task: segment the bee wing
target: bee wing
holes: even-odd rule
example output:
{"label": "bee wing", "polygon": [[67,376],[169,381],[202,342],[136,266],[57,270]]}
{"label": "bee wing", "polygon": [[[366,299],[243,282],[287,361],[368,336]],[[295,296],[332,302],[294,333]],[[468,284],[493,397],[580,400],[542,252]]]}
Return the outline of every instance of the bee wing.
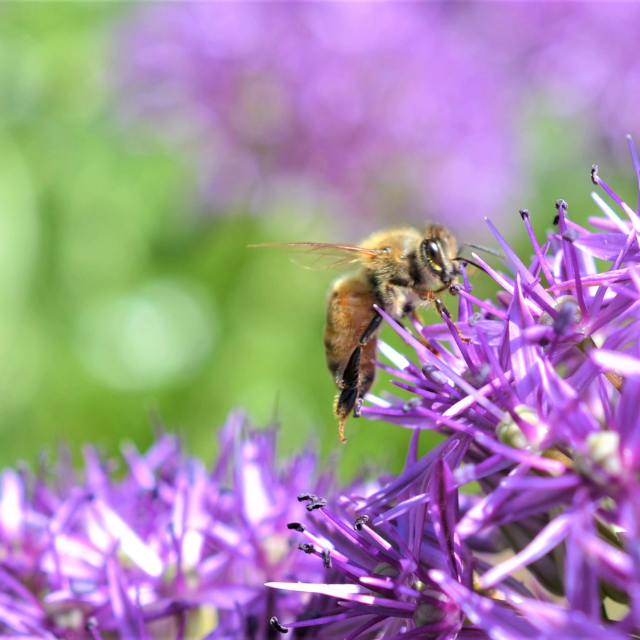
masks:
{"label": "bee wing", "polygon": [[381,250],[363,248],[356,245],[321,243],[301,242],[297,243],[268,243],[252,245],[248,247],[282,247],[294,256],[293,260],[305,268],[314,270],[342,268],[358,263],[365,263],[381,253]]}

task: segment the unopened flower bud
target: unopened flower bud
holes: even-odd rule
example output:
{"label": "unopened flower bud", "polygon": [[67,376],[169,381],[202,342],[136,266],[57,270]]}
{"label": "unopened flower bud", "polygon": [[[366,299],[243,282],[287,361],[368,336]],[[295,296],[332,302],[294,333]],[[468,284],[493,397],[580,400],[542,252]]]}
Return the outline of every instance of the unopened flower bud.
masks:
{"label": "unopened flower bud", "polygon": [[400,573],[397,568],[387,563],[382,562],[378,564],[373,570],[373,574],[385,577],[399,577]]}
{"label": "unopened flower bud", "polygon": [[[512,447],[518,449],[524,449],[530,444],[519,426],[510,415],[506,420],[500,422],[496,428],[496,434],[499,441]],[[525,405],[517,405],[514,410],[521,420],[533,426],[537,426],[540,421],[536,412],[531,408]]]}
{"label": "unopened flower bud", "polygon": [[447,376],[433,365],[429,363],[425,363],[422,368],[422,371],[426,378],[436,385],[441,386],[447,383]]}
{"label": "unopened flower bud", "polygon": [[462,377],[474,387],[478,389],[485,385],[491,373],[491,368],[489,364],[484,362],[477,365],[477,374],[468,369],[464,372]]}
{"label": "unopened flower bud", "polygon": [[414,622],[417,627],[438,622],[442,620],[446,616],[446,612],[442,608],[430,603],[421,603],[418,607],[414,614],[413,619]]}
{"label": "unopened flower bud", "polygon": [[598,431],[590,434],[587,439],[586,443],[591,455],[591,461],[597,464],[609,473],[613,475],[618,475],[622,470],[622,462],[620,457],[619,446],[620,440],[619,433],[612,431]]}

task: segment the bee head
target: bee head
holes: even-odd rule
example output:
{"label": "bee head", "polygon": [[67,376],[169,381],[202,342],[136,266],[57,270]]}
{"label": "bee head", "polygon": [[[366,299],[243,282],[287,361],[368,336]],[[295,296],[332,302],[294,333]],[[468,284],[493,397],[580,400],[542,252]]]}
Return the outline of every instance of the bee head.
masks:
{"label": "bee head", "polygon": [[428,270],[433,276],[441,281],[443,285],[448,286],[452,284],[459,272],[453,262],[448,258],[447,253],[448,246],[445,246],[445,239],[434,235],[423,239],[420,245],[420,258]]}

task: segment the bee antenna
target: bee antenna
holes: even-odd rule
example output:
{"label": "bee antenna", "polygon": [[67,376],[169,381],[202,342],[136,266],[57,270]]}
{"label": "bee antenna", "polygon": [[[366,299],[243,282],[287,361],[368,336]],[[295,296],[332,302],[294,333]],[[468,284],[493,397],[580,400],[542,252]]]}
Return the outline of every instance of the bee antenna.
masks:
{"label": "bee antenna", "polygon": [[495,256],[502,258],[502,254],[498,250],[490,248],[485,246],[472,243],[464,243],[460,246],[460,250],[465,247],[469,247],[480,250]]}
{"label": "bee antenna", "polygon": [[458,257],[453,258],[452,261],[458,261],[466,263],[471,265],[486,273],[488,272],[481,266],[475,262],[465,257],[458,256]]}

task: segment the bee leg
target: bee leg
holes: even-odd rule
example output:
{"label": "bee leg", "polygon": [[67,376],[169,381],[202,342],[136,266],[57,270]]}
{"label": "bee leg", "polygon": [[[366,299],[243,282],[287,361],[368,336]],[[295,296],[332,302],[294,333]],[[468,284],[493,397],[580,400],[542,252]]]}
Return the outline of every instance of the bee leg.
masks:
{"label": "bee leg", "polygon": [[346,420],[352,409],[356,404],[358,399],[358,389],[343,389],[340,393],[336,400],[335,412],[339,420],[339,435],[341,442],[346,442],[346,438],[344,434]]}
{"label": "bee leg", "polygon": [[335,412],[339,420],[340,440],[345,443],[344,426],[347,418],[351,412],[358,399],[359,370],[360,366],[361,348],[359,345],[353,352],[344,370],[342,377],[338,382],[338,385],[341,390],[336,400]]}
{"label": "bee leg", "polygon": [[359,340],[359,347],[365,346],[374,333],[375,333],[380,326],[383,320],[382,316],[377,313],[374,317]]}
{"label": "bee leg", "polygon": [[[444,318],[445,314],[447,318],[451,319],[452,317],[451,313],[440,299],[434,296],[435,307],[440,316]],[[471,340],[463,336],[457,326],[452,321],[452,324],[461,340],[466,343],[470,343]]]}
{"label": "bee leg", "polygon": [[[440,298],[435,294],[438,292],[430,291],[426,291],[428,292],[423,292],[422,297],[427,300],[434,302],[436,310],[443,319],[445,316],[450,319],[452,318],[452,315]],[[456,323],[452,323],[458,335],[463,342],[468,343],[470,342],[470,339],[465,338],[455,324]]]}
{"label": "bee leg", "polygon": [[340,435],[341,442],[345,442],[344,429],[344,425],[349,414],[353,411],[354,417],[359,417],[362,403],[362,399],[360,396],[360,362],[362,349],[372,337],[382,322],[382,317],[377,313],[365,330],[360,339],[358,344],[351,355],[342,375],[342,378],[338,381],[338,385],[341,390],[337,398],[335,408],[335,413],[339,419]]}

